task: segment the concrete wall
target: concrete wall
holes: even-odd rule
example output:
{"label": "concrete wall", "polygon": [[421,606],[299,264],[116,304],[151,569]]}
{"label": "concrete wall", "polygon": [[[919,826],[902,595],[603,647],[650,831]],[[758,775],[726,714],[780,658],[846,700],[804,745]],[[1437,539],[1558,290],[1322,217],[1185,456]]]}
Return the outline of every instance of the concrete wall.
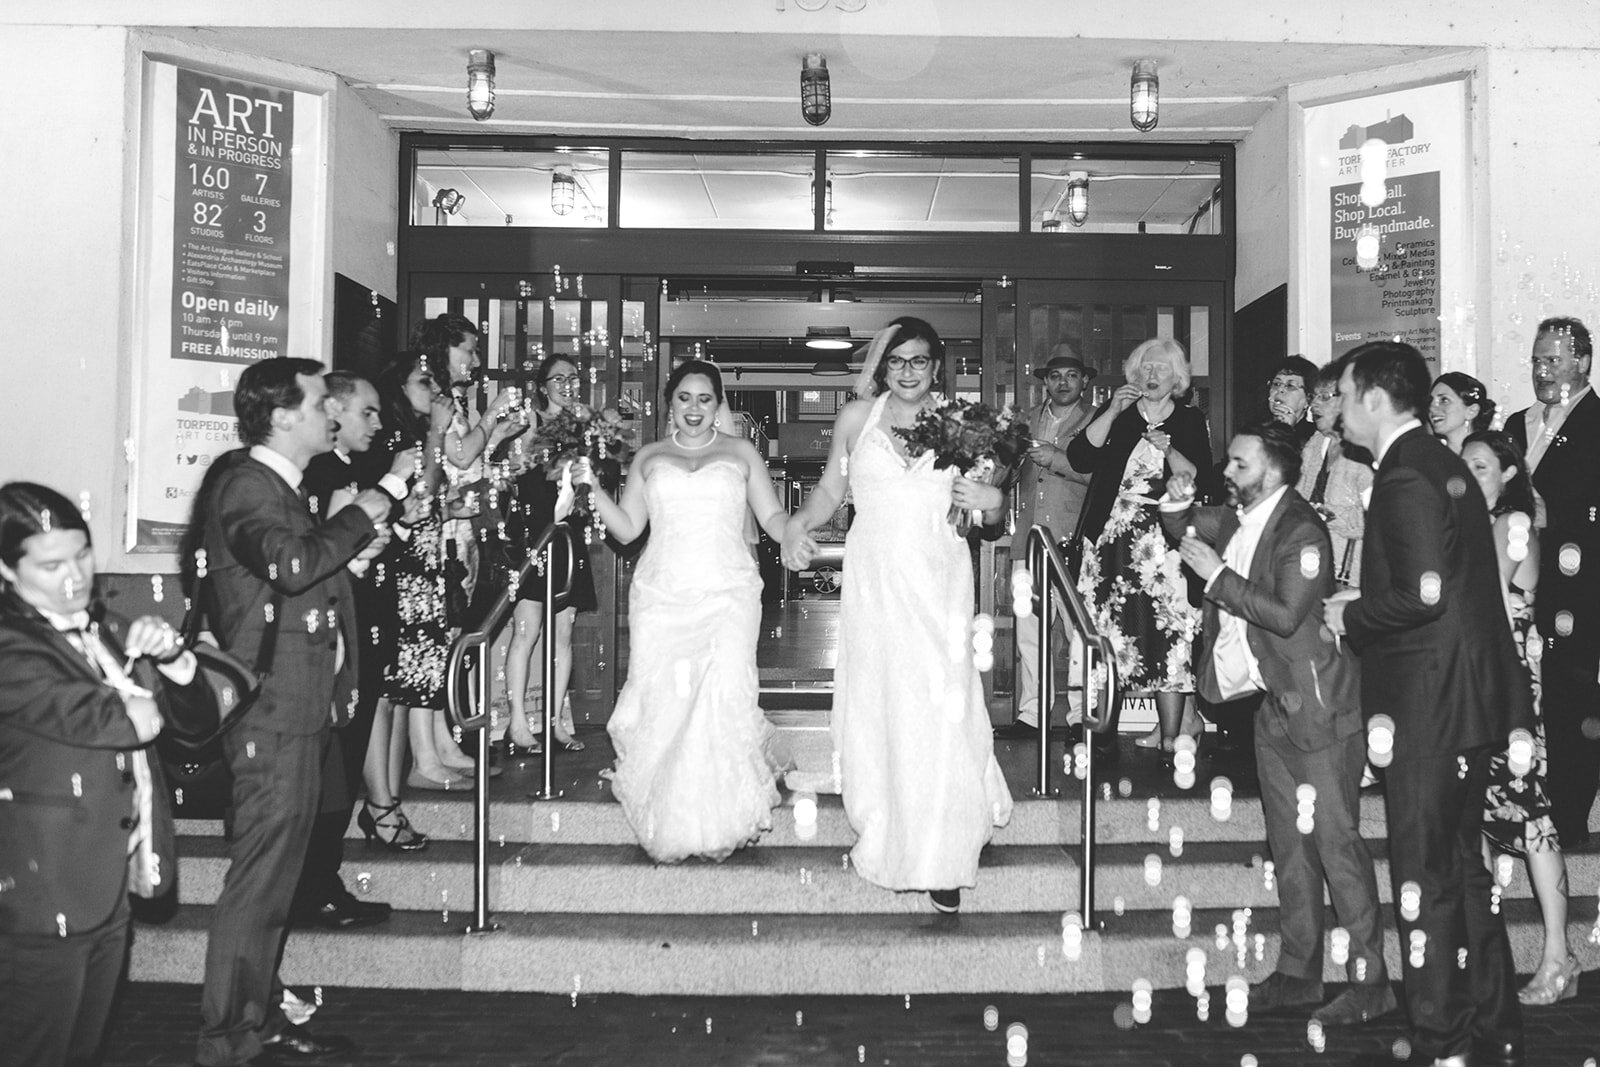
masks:
{"label": "concrete wall", "polygon": [[1292,174],[1289,147],[1289,107],[1283,98],[1273,104],[1239,146],[1236,155],[1236,198],[1237,259],[1235,275],[1235,308],[1241,308],[1289,280],[1290,185]]}
{"label": "concrete wall", "polygon": [[393,248],[397,227],[397,179],[398,137],[355,92],[340,80],[335,91],[332,110],[333,134],[330,151],[332,219],[330,237],[333,271],[357,281],[393,301],[397,295],[397,271]]}
{"label": "concrete wall", "polygon": [[7,62],[0,66],[0,142],[11,151],[13,164],[0,172],[0,296],[13,321],[12,342],[0,347],[0,380],[4,380],[4,415],[0,422],[0,481],[27,479],[46,482],[76,498],[87,492],[95,535],[103,550],[114,542],[114,484],[122,449],[115,433],[119,407],[119,361],[130,319],[124,296],[131,276],[132,224],[127,190],[132,179],[127,143],[136,107],[123,88],[129,32],[117,27],[13,27],[6,32]]}

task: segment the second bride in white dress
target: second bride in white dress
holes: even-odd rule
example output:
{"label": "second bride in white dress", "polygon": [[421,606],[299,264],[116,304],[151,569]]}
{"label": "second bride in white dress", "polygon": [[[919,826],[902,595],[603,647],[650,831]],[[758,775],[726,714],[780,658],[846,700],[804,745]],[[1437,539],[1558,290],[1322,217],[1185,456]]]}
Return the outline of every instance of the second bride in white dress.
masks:
{"label": "second bride in white dress", "polygon": [[774,539],[781,539],[786,519],[763,460],[749,440],[721,433],[712,425],[724,395],[719,370],[712,364],[690,359],[671,372],[665,392],[673,428],[667,439],[644,446],[634,460],[619,504],[589,478],[597,512],[613,537],[628,544],[650,527],[650,538],[632,578],[629,606],[630,659],[627,678],[607,728],[617,753],[611,787],[641,845],[656,862],[676,862],[694,855],[721,860],[771,827],[771,809],[780,802],[769,748],[774,731],[758,705],[756,651],[760,625],[762,580],[744,534],[748,511]]}

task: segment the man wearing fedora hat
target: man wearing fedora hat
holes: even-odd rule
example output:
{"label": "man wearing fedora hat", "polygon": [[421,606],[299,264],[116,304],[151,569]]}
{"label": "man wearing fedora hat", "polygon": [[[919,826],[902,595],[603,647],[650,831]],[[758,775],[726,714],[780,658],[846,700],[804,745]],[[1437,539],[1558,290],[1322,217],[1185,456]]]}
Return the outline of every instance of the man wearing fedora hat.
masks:
{"label": "man wearing fedora hat", "polygon": [[[1067,461],[1065,449],[1070,439],[1085,427],[1095,411],[1086,387],[1097,371],[1085,365],[1068,343],[1056,344],[1047,362],[1031,372],[1045,383],[1045,400],[1027,413],[1033,445],[1023,465],[1017,490],[1019,516],[1010,551],[1013,569],[1026,565],[1027,533],[1033,525],[1049,527],[1055,541],[1073,536],[1091,476],[1075,471]],[[1038,727],[1037,633],[1034,626],[1018,626],[1015,631],[1018,656],[1016,720],[995,730],[996,737],[1005,741],[1035,737]]]}

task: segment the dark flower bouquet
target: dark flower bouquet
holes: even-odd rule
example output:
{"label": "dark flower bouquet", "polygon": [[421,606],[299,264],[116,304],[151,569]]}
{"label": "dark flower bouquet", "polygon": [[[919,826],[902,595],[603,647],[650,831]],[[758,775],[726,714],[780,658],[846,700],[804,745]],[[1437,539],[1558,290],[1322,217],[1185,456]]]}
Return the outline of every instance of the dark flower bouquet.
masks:
{"label": "dark flower bouquet", "polygon": [[[1031,445],[1031,431],[1025,419],[1012,408],[1001,409],[978,401],[956,399],[942,401],[935,407],[922,410],[910,428],[894,427],[894,433],[905,440],[908,455],[915,457],[932,451],[935,469],[955,468],[965,477],[988,484],[1007,485]],[[951,521],[957,532],[964,535],[973,523],[981,523],[981,512],[965,513],[952,506]]]}
{"label": "dark flower bouquet", "polygon": [[[599,411],[583,405],[574,404],[543,417],[536,429],[523,446],[528,463],[542,468],[548,478],[559,479],[567,466],[583,459],[589,460],[602,484],[616,486],[632,449],[623,419],[615,409],[607,408]],[[573,485],[575,496],[573,513],[587,517],[593,516],[592,490],[588,484]]]}

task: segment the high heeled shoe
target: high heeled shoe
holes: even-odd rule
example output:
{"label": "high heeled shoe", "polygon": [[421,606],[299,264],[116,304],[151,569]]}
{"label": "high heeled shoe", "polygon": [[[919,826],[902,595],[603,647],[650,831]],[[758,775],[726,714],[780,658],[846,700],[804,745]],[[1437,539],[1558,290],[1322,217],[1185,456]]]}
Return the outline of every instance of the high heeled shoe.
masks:
{"label": "high heeled shoe", "polygon": [[1547,964],[1536,971],[1532,979],[1518,994],[1518,1000],[1523,1005],[1546,1006],[1575,997],[1581,968],[1577,958],[1570,955],[1561,963],[1554,966]]}
{"label": "high heeled shoe", "polygon": [[472,787],[472,779],[451,775],[447,772],[447,777],[436,779],[413,768],[407,776],[405,784],[409,788],[446,791],[463,791]]}
{"label": "high heeled shoe", "polygon": [[405,852],[418,851],[426,847],[429,838],[414,829],[397,801],[388,806],[379,806],[366,801],[358,814],[357,822],[369,846],[376,843],[392,850]]}

